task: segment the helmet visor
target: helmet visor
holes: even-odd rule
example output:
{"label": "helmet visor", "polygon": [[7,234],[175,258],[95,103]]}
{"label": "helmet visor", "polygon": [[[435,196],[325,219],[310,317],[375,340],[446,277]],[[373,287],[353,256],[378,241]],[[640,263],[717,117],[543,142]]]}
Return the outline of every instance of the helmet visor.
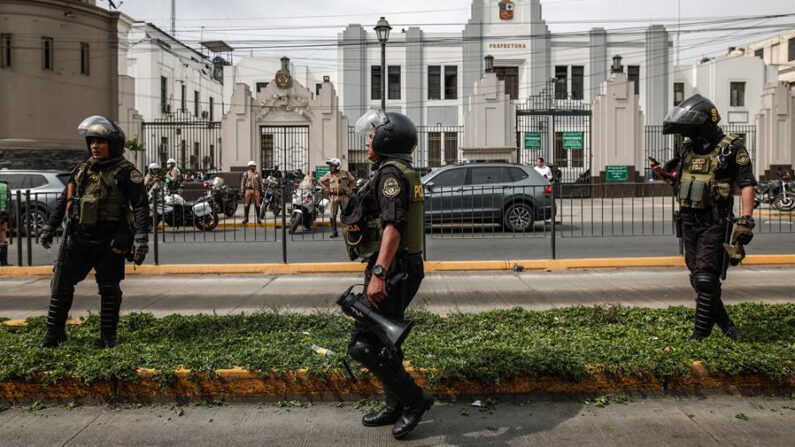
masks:
{"label": "helmet visor", "polygon": [[367,112],[358,119],[354,127],[357,134],[367,137],[372,130],[384,125],[389,122],[389,119],[383,110],[372,110]]}
{"label": "helmet visor", "polygon": [[665,123],[693,125],[698,125],[702,124],[707,120],[707,116],[703,112],[685,109],[679,106],[675,106],[667,115],[664,120]]}
{"label": "helmet visor", "polygon": [[96,115],[84,119],[78,126],[78,131],[81,136],[92,136],[109,138],[113,134],[116,132],[116,127],[107,118]]}

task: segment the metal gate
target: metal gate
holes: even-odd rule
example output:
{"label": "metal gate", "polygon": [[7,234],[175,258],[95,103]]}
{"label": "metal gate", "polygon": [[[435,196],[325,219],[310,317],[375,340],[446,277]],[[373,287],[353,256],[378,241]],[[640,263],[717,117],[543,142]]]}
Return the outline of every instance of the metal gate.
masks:
{"label": "metal gate", "polygon": [[158,163],[164,166],[169,158],[174,158],[179,166],[187,170],[208,170],[217,169],[221,154],[221,121],[193,120],[179,120],[173,117],[148,122],[142,122],[142,132],[146,154],[146,163]]}
{"label": "metal gate", "polygon": [[581,100],[566,98],[556,98],[552,90],[546,89],[537,95],[529,97],[525,104],[517,106],[516,115],[517,160],[524,164],[535,164],[538,157],[543,157],[546,163],[560,169],[561,173],[560,181],[566,183],[575,182],[580,175],[590,170],[592,157],[591,144],[591,105]]}
{"label": "metal gate", "polygon": [[277,165],[282,171],[294,172],[299,169],[305,174],[310,174],[309,157],[309,126],[260,126],[261,161],[263,169],[274,169]]}

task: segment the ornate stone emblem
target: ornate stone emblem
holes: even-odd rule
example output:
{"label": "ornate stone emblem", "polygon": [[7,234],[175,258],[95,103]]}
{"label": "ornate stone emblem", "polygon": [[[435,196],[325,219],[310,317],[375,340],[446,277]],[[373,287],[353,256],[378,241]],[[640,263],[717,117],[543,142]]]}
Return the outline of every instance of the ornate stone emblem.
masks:
{"label": "ornate stone emblem", "polygon": [[501,20],[512,20],[514,16],[514,2],[510,0],[502,0],[498,3],[499,11],[499,16]]}
{"label": "ornate stone emblem", "polygon": [[292,79],[290,73],[283,69],[281,69],[276,72],[275,78],[276,86],[282,89],[286,89],[290,88],[292,83]]}

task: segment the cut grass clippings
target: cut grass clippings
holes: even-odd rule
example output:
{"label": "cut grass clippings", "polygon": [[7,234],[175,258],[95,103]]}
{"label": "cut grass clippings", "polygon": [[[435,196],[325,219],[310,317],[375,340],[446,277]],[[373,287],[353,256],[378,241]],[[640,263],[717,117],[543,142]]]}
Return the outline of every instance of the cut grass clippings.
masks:
{"label": "cut grass clippings", "polygon": [[[416,322],[412,334],[404,345],[405,358],[417,369],[425,369],[429,386],[441,379],[498,382],[522,376],[545,376],[579,380],[597,369],[610,374],[658,378],[689,376],[694,360],[702,363],[707,372],[734,375],[754,375],[778,379],[795,377],[795,305],[747,303],[729,307],[729,312],[748,341],[735,342],[719,334],[719,330],[702,343],[686,343],[693,329],[693,310],[682,307],[651,309],[612,306],[578,307],[535,312],[518,308],[474,314],[457,313],[444,317],[424,312],[410,312],[408,318]],[[99,318],[91,315],[83,324],[67,327],[68,341],[58,349],[36,349],[45,331],[45,317],[29,318],[25,327],[0,326],[0,381],[18,380],[54,383],[68,375],[85,384],[106,380],[139,381],[138,368],[155,369],[155,379],[165,388],[174,380],[174,371],[180,368],[190,369],[192,374],[213,377],[218,369],[241,367],[264,376],[305,369],[309,376],[324,377],[333,371],[341,371],[341,359],[345,358],[350,322],[340,315],[263,312],[249,315],[172,315],[160,319],[140,312],[121,318],[118,348],[99,349]],[[314,344],[336,352],[328,356],[315,355],[309,348]]]}

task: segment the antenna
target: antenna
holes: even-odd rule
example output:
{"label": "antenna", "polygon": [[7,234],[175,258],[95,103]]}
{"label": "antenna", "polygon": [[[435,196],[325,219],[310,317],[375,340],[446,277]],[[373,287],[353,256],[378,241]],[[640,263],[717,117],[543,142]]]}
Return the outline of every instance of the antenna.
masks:
{"label": "antenna", "polygon": [[175,22],[176,0],[171,0],[171,15],[170,28],[170,32],[172,36],[176,37],[175,30]]}

